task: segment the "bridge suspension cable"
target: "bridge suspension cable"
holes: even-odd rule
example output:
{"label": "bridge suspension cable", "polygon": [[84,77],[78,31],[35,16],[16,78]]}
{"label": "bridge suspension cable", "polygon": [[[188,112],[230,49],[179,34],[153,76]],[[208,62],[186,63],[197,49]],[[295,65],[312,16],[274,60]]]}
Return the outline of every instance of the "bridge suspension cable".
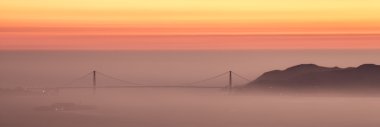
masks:
{"label": "bridge suspension cable", "polygon": [[228,74],[230,72],[226,72],[219,74],[208,78],[196,81],[187,83],[181,83],[184,85],[191,85],[198,84],[203,82],[207,82],[207,81],[215,79],[223,76]]}
{"label": "bridge suspension cable", "polygon": [[99,74],[105,77],[119,81],[123,83],[124,83],[132,85],[145,85],[147,84],[138,83],[130,81],[124,80],[119,78],[113,77],[115,76],[108,75],[104,73],[100,72],[96,72]]}
{"label": "bridge suspension cable", "polygon": [[249,79],[234,72],[232,72],[233,74],[240,78],[249,82],[253,80],[251,80]]}
{"label": "bridge suspension cable", "polygon": [[[223,76],[230,75],[229,80],[230,83],[226,86],[227,87],[232,88],[232,76],[237,76],[237,77],[246,81],[251,81],[251,80],[234,72],[230,71],[225,72],[212,76],[211,77],[196,81],[184,83],[155,83],[157,84],[149,83],[142,83],[126,80],[112,76],[102,72],[97,71],[94,71],[85,74],[68,82],[68,83],[63,84],[61,88],[77,88],[75,87],[67,87],[67,85],[73,85],[74,83],[84,79],[92,75],[93,75],[93,83],[95,83],[95,72],[96,72],[97,76],[101,76],[106,78],[118,81],[127,85],[111,86],[104,86],[105,88],[110,87],[141,87],[184,87],[211,88],[217,88],[214,86],[203,86],[197,85],[195,84],[199,84],[222,77]],[[93,87],[95,90],[97,86],[94,85]],[[167,85],[169,84],[176,84],[174,85]],[[82,87],[76,87],[78,88],[82,88]],[[88,87],[84,87],[83,88],[87,88]],[[220,87],[220,88],[224,88],[224,87]]]}
{"label": "bridge suspension cable", "polygon": [[62,84],[62,86],[72,85],[76,82],[80,81],[80,80],[84,79],[92,74],[92,72],[88,72],[90,73],[87,73],[77,78],[73,79],[70,81],[66,83]]}
{"label": "bridge suspension cable", "polygon": [[[167,83],[159,83],[151,84],[139,83],[131,81],[121,79],[104,73],[100,72],[97,71],[98,74],[107,78],[108,78],[119,81],[123,83],[129,84],[132,85],[149,86],[150,85],[167,85]],[[227,74],[229,72],[225,72],[220,74],[219,74],[208,78],[196,81],[185,83],[175,83],[176,85],[180,85],[184,86],[186,85],[191,86],[195,84],[197,84],[218,78],[223,76]]]}

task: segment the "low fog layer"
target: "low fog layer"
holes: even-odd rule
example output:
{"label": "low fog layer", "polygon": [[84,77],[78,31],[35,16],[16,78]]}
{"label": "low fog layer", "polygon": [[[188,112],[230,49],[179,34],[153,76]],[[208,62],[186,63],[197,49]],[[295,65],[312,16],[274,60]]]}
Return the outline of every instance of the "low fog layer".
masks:
{"label": "low fog layer", "polygon": [[[133,127],[255,127],[303,127],[307,126],[324,127],[356,127],[360,126],[371,127],[380,126],[378,119],[380,115],[378,108],[380,105],[380,99],[373,97],[328,97],[272,96],[244,94],[224,91],[219,89],[170,89],[130,88],[128,89],[98,89],[94,96],[91,89],[73,90],[62,90],[59,95],[6,96],[0,96],[0,126],[7,127],[36,127],[40,126],[69,127],[124,127],[128,126]],[[74,103],[78,105],[90,105],[97,108],[86,110],[41,111],[35,108],[45,106],[49,106],[56,103]]]}

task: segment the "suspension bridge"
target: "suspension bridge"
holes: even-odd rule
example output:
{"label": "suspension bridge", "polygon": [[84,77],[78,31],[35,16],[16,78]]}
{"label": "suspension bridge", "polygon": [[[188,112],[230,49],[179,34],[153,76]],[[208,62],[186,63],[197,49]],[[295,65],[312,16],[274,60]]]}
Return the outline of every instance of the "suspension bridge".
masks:
{"label": "suspension bridge", "polygon": [[[55,89],[53,90],[66,89],[92,89],[94,93],[95,93],[98,88],[216,88],[232,90],[234,86],[234,85],[233,81],[235,77],[246,82],[247,83],[251,81],[251,80],[232,71],[229,71],[218,74],[202,79],[190,82],[184,83],[176,83],[173,85],[166,85],[169,83],[154,84],[142,83],[123,79],[101,72],[95,70],[90,72],[89,72],[64,84],[58,85],[60,86],[50,87],[45,87],[31,88],[34,89],[41,89],[44,91],[50,90]],[[227,77],[226,81],[228,81],[227,83],[217,86],[213,85],[211,86],[208,84],[203,84],[203,83],[220,78],[222,77]],[[89,77],[91,77],[91,85],[83,86],[73,86],[74,83]],[[99,77],[105,78],[109,80],[118,81],[118,85],[107,85],[98,83]]]}

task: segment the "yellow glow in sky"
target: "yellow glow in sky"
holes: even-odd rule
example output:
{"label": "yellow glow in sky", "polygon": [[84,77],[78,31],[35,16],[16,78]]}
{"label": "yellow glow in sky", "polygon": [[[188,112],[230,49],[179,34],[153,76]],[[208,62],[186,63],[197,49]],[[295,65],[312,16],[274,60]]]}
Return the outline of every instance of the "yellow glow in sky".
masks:
{"label": "yellow glow in sky", "polygon": [[[226,47],[220,46],[220,49],[236,47],[232,49],[289,48],[331,48],[331,44],[335,48],[343,47],[348,48],[380,48],[380,44],[376,41],[380,32],[380,0],[0,0],[0,46],[4,49],[38,49],[42,47],[48,49],[60,48],[69,49],[79,49],[92,46],[99,48],[108,47],[112,49],[142,49],[150,47],[146,49],[208,49],[217,47],[222,41],[229,40],[222,45],[230,45]],[[320,34],[328,36],[306,37],[300,36],[301,39],[294,42],[286,36],[267,42],[260,42],[261,37],[250,39],[242,39],[240,35],[259,35],[257,34],[283,35],[287,34],[298,35]],[[200,35],[200,37],[176,37],[168,38],[144,36],[146,35]],[[372,36],[360,36],[354,39],[348,39],[340,37],[331,37],[327,35],[340,35],[346,35],[356,34]],[[233,41],[225,38],[202,36],[203,35],[239,35]],[[198,45],[194,44],[197,38],[206,39]],[[144,35],[139,37],[129,37],[135,35]],[[166,41],[175,41],[169,45]],[[185,41],[189,45],[184,45]]]}
{"label": "yellow glow in sky", "polygon": [[[262,29],[266,27],[270,29],[277,28],[279,33],[284,32],[312,32],[314,27],[323,28],[324,30],[316,30],[317,33],[322,32],[340,32],[359,33],[363,32],[368,33],[379,32],[380,24],[380,0],[264,0],[176,0],[109,0],[105,1],[95,0],[4,0],[0,2],[0,21],[2,27],[12,27],[23,26],[40,27],[47,26],[62,27],[72,26],[70,27],[87,26],[92,27],[96,26],[107,27],[143,27],[166,28],[180,28],[197,27],[204,28],[208,32],[207,28],[226,28],[226,34],[231,29],[251,28],[253,32],[259,32],[255,28]],[[248,32],[243,30],[244,33]]]}

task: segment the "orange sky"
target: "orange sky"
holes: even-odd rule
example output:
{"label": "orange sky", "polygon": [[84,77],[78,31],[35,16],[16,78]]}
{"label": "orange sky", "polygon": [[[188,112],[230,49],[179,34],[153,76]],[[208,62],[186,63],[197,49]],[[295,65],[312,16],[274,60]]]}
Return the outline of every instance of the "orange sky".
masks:
{"label": "orange sky", "polygon": [[252,0],[135,0],[109,0],[105,1],[95,0],[2,0],[0,4],[0,50],[17,50],[26,49],[37,50],[42,49],[47,50],[68,49],[82,50],[164,50],[233,49],[352,49],[380,49],[380,25],[380,1],[376,0]]}

